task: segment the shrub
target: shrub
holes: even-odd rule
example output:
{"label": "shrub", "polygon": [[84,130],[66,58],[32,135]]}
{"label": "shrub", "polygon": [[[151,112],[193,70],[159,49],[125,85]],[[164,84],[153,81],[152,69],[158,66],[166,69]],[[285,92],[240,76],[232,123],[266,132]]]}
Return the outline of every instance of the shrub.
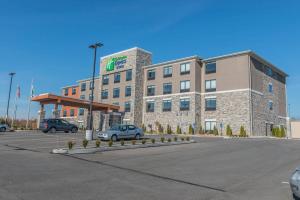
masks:
{"label": "shrub", "polygon": [[125,143],[123,139],[120,141],[121,146],[124,146]]}
{"label": "shrub", "polygon": [[162,137],[160,139],[163,144],[165,140],[165,139],[166,138]]}
{"label": "shrub", "polygon": [[113,143],[112,139],[111,141],[110,139],[108,143],[109,147],[112,147]]}
{"label": "shrub", "polygon": [[219,135],[218,134],[218,128],[217,130],[216,126],[214,126],[213,131],[212,131],[215,136]]}
{"label": "shrub", "polygon": [[245,126],[241,126],[240,128],[240,132],[239,136],[242,137],[246,137],[246,131],[244,127]]}
{"label": "shrub", "polygon": [[156,120],[155,124],[157,128],[158,133],[162,134],[164,130],[162,125],[157,121]]}
{"label": "shrub", "polygon": [[99,148],[101,143],[100,140],[97,139],[95,143],[96,147]]}
{"label": "shrub", "polygon": [[167,131],[166,129],[167,134],[172,134],[172,130],[170,125],[168,123],[167,127]]}
{"label": "shrub", "polygon": [[149,130],[150,128],[150,132],[152,135],[153,131],[152,124],[148,124]]}
{"label": "shrub", "polygon": [[187,136],[186,139],[186,141],[190,141],[190,137]]}
{"label": "shrub", "polygon": [[172,141],[171,138],[168,138],[167,141],[170,142]]}
{"label": "shrub", "polygon": [[181,137],[181,141],[184,141],[186,139],[183,137]]}
{"label": "shrub", "polygon": [[194,131],[192,125],[190,123],[188,131],[189,134],[194,134]]}
{"label": "shrub", "polygon": [[174,140],[174,142],[177,142],[178,139],[175,135]]}
{"label": "shrub", "polygon": [[155,139],[153,137],[151,140],[152,145],[153,144],[155,143]]}
{"label": "shrub", "polygon": [[228,136],[232,136],[232,130],[229,124],[228,126],[227,124],[226,129],[226,135]]}
{"label": "shrub", "polygon": [[182,134],[181,127],[180,129],[179,125],[177,125],[176,132],[176,134]]}
{"label": "shrub", "polygon": [[280,131],[280,136],[282,137],[286,137],[286,135],[285,130],[283,126],[281,126]]}
{"label": "shrub", "polygon": [[86,148],[88,144],[88,140],[84,139],[82,142],[83,147]]}
{"label": "shrub", "polygon": [[145,144],[146,142],[146,140],[144,139],[142,139],[142,144]]}
{"label": "shrub", "polygon": [[142,125],[142,128],[143,132],[146,132],[146,127],[143,123]]}
{"label": "shrub", "polygon": [[70,142],[69,140],[68,145],[69,150],[71,150],[75,144],[75,142],[71,141]]}
{"label": "shrub", "polygon": [[133,140],[131,141],[133,146],[134,145],[136,144],[136,140]]}

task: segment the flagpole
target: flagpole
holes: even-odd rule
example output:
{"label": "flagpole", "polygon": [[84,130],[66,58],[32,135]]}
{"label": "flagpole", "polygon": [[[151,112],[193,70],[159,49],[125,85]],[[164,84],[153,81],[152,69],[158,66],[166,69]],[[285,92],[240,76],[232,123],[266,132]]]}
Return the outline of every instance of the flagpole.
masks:
{"label": "flagpole", "polygon": [[27,120],[26,123],[26,129],[28,129],[30,115],[31,105],[31,99],[33,95],[33,80],[32,78],[31,84],[29,97],[28,101],[29,99],[28,106]]}
{"label": "flagpole", "polygon": [[14,122],[16,119],[17,104],[17,100],[18,96],[19,85],[18,84],[17,89],[15,97],[14,106],[14,111],[12,121],[11,127],[13,128]]}

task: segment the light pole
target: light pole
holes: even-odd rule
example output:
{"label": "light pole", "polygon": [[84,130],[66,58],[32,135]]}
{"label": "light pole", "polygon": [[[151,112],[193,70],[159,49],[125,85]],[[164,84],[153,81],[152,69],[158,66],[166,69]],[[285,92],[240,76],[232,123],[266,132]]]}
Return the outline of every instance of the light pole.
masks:
{"label": "light pole", "polygon": [[90,45],[89,48],[94,49],[94,56],[93,71],[91,89],[91,95],[89,109],[88,117],[88,121],[86,133],[86,139],[88,140],[92,140],[93,138],[93,126],[92,111],[92,107],[94,96],[94,87],[95,73],[96,63],[97,49],[98,47],[102,47],[104,45],[101,43],[97,43]]}
{"label": "light pole", "polygon": [[8,97],[7,107],[6,116],[5,123],[8,124],[8,116],[9,110],[10,98],[11,92],[12,82],[13,76],[17,73],[12,72],[10,74],[9,72],[10,80],[9,92]]}

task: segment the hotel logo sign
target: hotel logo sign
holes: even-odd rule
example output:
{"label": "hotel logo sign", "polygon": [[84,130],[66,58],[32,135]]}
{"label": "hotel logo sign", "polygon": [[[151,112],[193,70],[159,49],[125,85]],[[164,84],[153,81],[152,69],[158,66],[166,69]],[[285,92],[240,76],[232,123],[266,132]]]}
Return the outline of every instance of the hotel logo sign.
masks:
{"label": "hotel logo sign", "polygon": [[112,71],[116,69],[120,69],[125,67],[124,66],[127,60],[127,56],[119,56],[121,57],[116,57],[109,59],[106,65],[106,71]]}

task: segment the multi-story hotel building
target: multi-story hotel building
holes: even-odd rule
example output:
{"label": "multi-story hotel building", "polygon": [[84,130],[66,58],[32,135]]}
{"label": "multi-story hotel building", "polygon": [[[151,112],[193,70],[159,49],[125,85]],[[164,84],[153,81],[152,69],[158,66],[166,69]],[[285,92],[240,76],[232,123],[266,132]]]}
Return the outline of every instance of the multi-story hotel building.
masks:
{"label": "multi-story hotel building", "polygon": [[[135,124],[140,127],[143,123],[145,127],[156,129],[157,124],[162,125],[165,129],[168,124],[174,132],[178,125],[184,132],[188,132],[188,127],[192,126],[196,132],[201,128],[207,131],[217,128],[220,134],[224,134],[226,125],[230,125],[236,135],[239,131],[240,127],[244,126],[248,135],[271,135],[272,126],[286,126],[287,115],[286,106],[286,80],[287,74],[250,50],[206,59],[195,56],[187,57],[160,63],[152,64],[152,53],[139,48],[133,48],[113,54],[101,58],[99,80],[95,87],[95,101],[119,105],[120,111],[123,115],[123,122]],[[83,81],[78,81],[79,98],[85,93],[81,89]],[[81,121],[86,121],[86,116],[81,118]]]}

